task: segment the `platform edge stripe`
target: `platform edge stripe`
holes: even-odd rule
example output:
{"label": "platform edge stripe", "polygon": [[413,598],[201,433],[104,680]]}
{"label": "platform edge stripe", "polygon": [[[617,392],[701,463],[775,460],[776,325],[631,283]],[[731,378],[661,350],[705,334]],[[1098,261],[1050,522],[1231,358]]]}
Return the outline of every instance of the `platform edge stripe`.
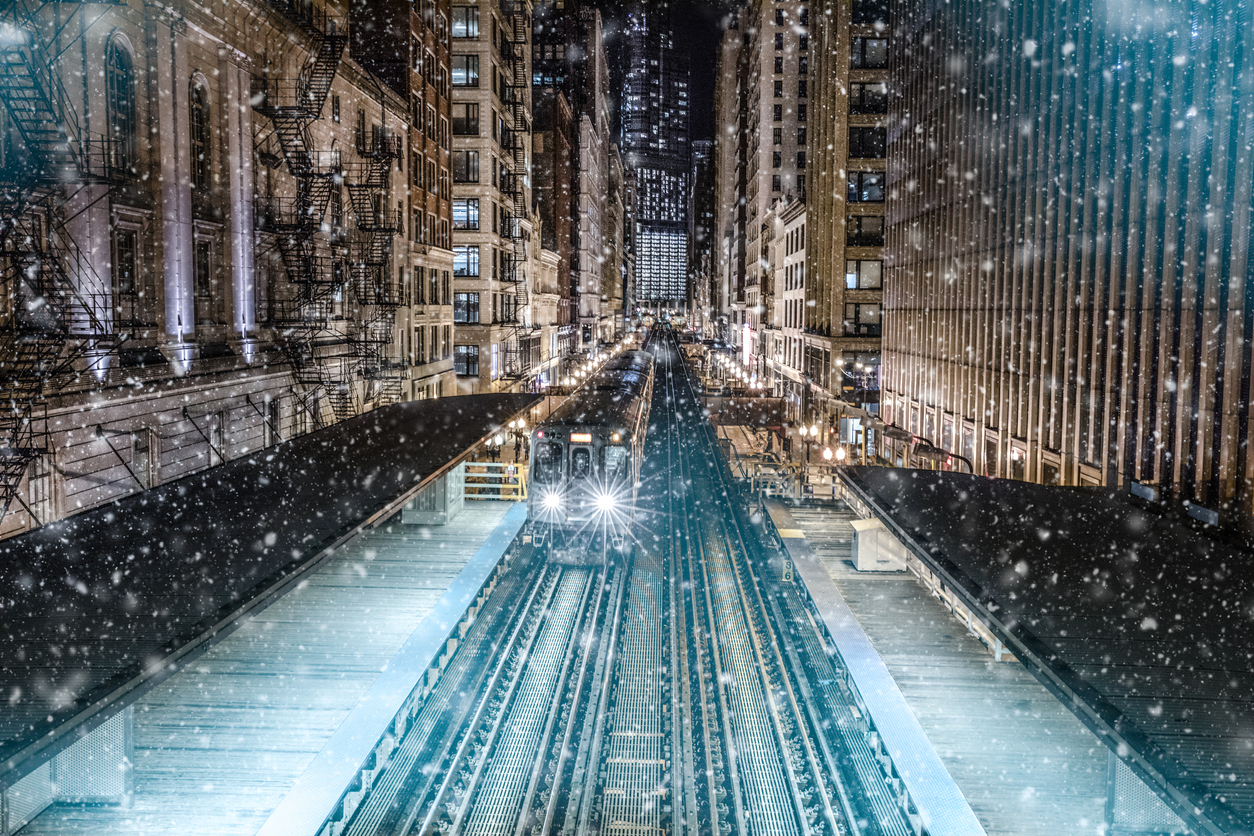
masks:
{"label": "platform edge stripe", "polygon": [[[789,538],[784,543],[798,576],[804,584],[857,688],[880,736],[922,819],[925,830],[930,836],[987,836],[985,830],[940,758],[878,653],[828,573],[810,547],[808,541]],[[792,517],[781,505],[777,514],[774,502],[767,506],[772,524],[778,526]]]}
{"label": "platform edge stripe", "polygon": [[259,830],[256,836],[316,836],[334,811],[344,793],[426,671],[442,651],[449,637],[526,522],[526,504],[515,503],[382,671],[374,683],[325,744]]}

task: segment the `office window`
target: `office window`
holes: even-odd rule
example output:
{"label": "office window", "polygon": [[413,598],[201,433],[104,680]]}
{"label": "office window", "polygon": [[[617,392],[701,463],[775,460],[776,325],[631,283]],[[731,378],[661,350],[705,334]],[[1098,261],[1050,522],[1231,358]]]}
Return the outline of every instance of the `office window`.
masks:
{"label": "office window", "polygon": [[207,240],[197,240],[194,245],[193,276],[193,288],[196,296],[210,297],[212,288],[212,253],[211,242]]}
{"label": "office window", "polygon": [[782,128],[773,128],[773,144],[778,145],[782,145]]}
{"label": "office window", "polygon": [[338,124],[341,122],[341,104],[339,95],[336,94],[331,96],[332,114],[332,121]]}
{"label": "office window", "polygon": [[808,50],[808,35],[801,35],[799,38],[799,50],[804,51]]}
{"label": "office window", "polygon": [[847,260],[846,289],[878,289],[882,287],[882,261],[876,260]]}
{"label": "office window", "polygon": [[479,105],[475,103],[452,103],[452,129],[454,135],[465,136],[476,136],[480,134],[479,113]]}
{"label": "office window", "polygon": [[455,346],[455,371],[457,375],[479,377],[479,345],[464,345],[460,344]]}
{"label": "office window", "polygon": [[857,37],[852,39],[851,58],[851,67],[855,69],[865,69],[886,68],[888,64],[888,48],[886,39]]}
{"label": "office window", "polygon": [[782,163],[782,153],[778,151],[774,151],[772,155],[772,167],[777,168],[781,167]]}
{"label": "office window", "polygon": [[117,293],[125,295],[131,295],[136,293],[136,281],[138,273],[137,240],[137,232],[129,229],[116,229],[115,234],[116,265],[115,277]]}
{"label": "office window", "polygon": [[798,103],[797,118],[799,122],[807,122],[807,103]]}
{"label": "office window", "polygon": [[772,191],[778,192],[782,190],[781,175],[775,174],[777,175],[772,175]]}
{"label": "office window", "polygon": [[193,82],[190,90],[189,113],[190,117],[189,121],[191,150],[191,177],[193,189],[202,192],[209,192],[210,184],[211,153],[209,124],[210,118],[207,92],[203,83]]}
{"label": "office window", "polygon": [[853,336],[879,336],[881,325],[881,306],[877,303],[846,303],[845,307],[844,330],[846,335]]}
{"label": "office window", "polygon": [[849,130],[849,158],[854,159],[885,159],[886,143],[886,128],[856,127]]}
{"label": "office window", "polygon": [[783,80],[777,80],[773,82],[773,92],[775,98],[783,98]]}
{"label": "office window", "polygon": [[797,186],[798,192],[803,194],[805,192],[806,184],[806,176],[803,174],[798,174],[796,178],[797,182]]}
{"label": "office window", "polygon": [[849,202],[862,203],[884,202],[884,174],[880,172],[850,172],[848,176],[848,187],[847,198]]}
{"label": "office window", "polygon": [[[454,182],[461,183],[479,183],[479,152],[467,150],[452,151],[452,165]],[[429,173],[434,179],[434,171],[429,169]]]}
{"label": "office window", "polygon": [[809,9],[804,7],[799,10],[799,24],[802,26],[808,26],[809,20]]}
{"label": "office window", "polygon": [[774,73],[780,74],[784,72],[783,65],[784,60],[782,56],[776,56],[774,59]]}
{"label": "office window", "polygon": [[452,58],[451,70],[453,86],[477,87],[479,83],[479,55],[460,55],[454,54]]}
{"label": "office window", "polygon": [[884,217],[877,215],[860,215],[847,218],[847,246],[882,246],[884,242]]}
{"label": "office window", "polygon": [[782,9],[775,9],[775,25],[781,26],[785,24],[784,17],[784,13]]}
{"label": "office window", "polygon": [[453,228],[457,230],[479,230],[479,198],[466,198],[464,199],[453,199],[452,207]]}
{"label": "office window", "polygon": [[[429,304],[447,304],[448,300],[447,296],[441,296],[438,276],[438,272],[436,268],[430,268],[428,272],[428,300]],[[477,266],[477,248],[475,248],[475,262]]]}
{"label": "office window", "polygon": [[453,249],[454,255],[454,276],[461,277],[479,277],[479,258],[480,248],[476,245],[455,245]]}
{"label": "office window", "polygon": [[888,19],[888,12],[889,0],[853,0],[851,20],[855,24],[867,24],[886,23]]}
{"label": "office window", "polygon": [[806,98],[808,94],[808,82],[805,78],[798,81],[798,98]]}
{"label": "office window", "polygon": [[471,324],[478,324],[480,320],[480,294],[476,292],[459,292],[454,294],[454,310],[453,319],[454,323]]}
{"label": "office window", "polygon": [[882,82],[875,83],[855,83],[850,85],[850,114],[883,114],[887,112],[887,84]]}
{"label": "office window", "polygon": [[133,66],[130,53],[115,40],[109,43],[106,56],[106,114],[107,138],[110,142],[109,149],[109,163],[114,170],[123,171],[131,168],[135,157],[135,140],[136,116]]}
{"label": "office window", "polygon": [[798,151],[796,158],[796,165],[798,169],[804,169],[806,164],[806,151]]}
{"label": "office window", "polygon": [[774,48],[777,50],[781,50],[784,48],[783,39],[783,33],[776,33],[774,36]]}
{"label": "office window", "polygon": [[782,121],[782,104],[774,104],[773,107],[773,121]]}
{"label": "office window", "polygon": [[344,226],[344,221],[342,195],[342,189],[333,184],[330,193],[330,219],[333,230],[338,230]]}
{"label": "office window", "polygon": [[808,72],[808,56],[801,56],[798,60],[798,70],[801,75],[806,75]]}
{"label": "office window", "polygon": [[804,146],[807,141],[807,133],[805,127],[799,127],[797,130],[797,137],[796,141],[799,146]]}

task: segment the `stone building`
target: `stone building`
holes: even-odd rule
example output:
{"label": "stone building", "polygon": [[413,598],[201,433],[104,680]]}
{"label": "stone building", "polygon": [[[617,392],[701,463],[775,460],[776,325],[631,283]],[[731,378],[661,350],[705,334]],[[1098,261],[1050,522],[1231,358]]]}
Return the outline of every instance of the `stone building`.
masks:
{"label": "stone building", "polygon": [[745,323],[749,326],[751,368],[764,373],[760,359],[766,353],[762,332],[771,282],[766,235],[771,229],[765,218],[778,200],[805,199],[808,118],[811,103],[809,67],[810,57],[808,0],[752,0],[743,12],[744,31],[748,36],[738,68],[745,87],[744,159],[746,163],[742,196],[745,202],[744,236],[745,268]]}
{"label": "stone building", "polygon": [[[2,358],[3,533],[11,533],[189,473],[388,402],[450,392],[452,377],[451,267],[447,143],[448,6],[434,1],[390,22],[389,37],[409,68],[421,65],[421,81],[397,67],[383,85],[353,58],[348,37],[363,23],[345,3],[179,2],[164,6],[128,1],[91,8],[91,17],[78,5],[4,4],[0,16],[15,35],[0,46],[14,74],[0,87],[0,211],[7,220],[0,245],[0,354]],[[418,129],[412,102],[397,90],[406,85],[422,99],[423,125]],[[409,177],[415,153],[423,171],[420,189]]]}
{"label": "stone building", "polygon": [[876,413],[878,406],[885,219],[887,110],[889,83],[887,4],[884,0],[855,0],[851,3],[816,3],[811,10],[811,72],[813,105],[808,115],[809,183],[807,205],[809,236],[806,249],[807,301],[802,369],[815,397],[815,412],[826,413],[832,397]]}
{"label": "stone building", "polygon": [[716,275],[711,314],[716,323],[714,335],[730,341],[732,331],[738,331],[745,314],[745,203],[742,199],[744,190],[745,123],[747,112],[745,101],[746,84],[741,69],[745,54],[747,34],[741,32],[738,16],[731,16],[720,42],[715,92],[714,186],[715,194]]}
{"label": "stone building", "polygon": [[888,61],[898,73],[890,108],[890,207],[885,305],[885,417],[973,460],[977,473],[1067,485],[1123,486],[1136,481],[1191,503],[1198,516],[1249,524],[1253,505],[1249,380],[1254,339],[1249,241],[1254,160],[1248,152],[1251,113],[1250,18],[1235,16],[1228,4],[1053,4],[1035,0],[1006,7],[964,1],[948,4],[896,3]]}
{"label": "stone building", "polygon": [[527,385],[539,356],[539,333],[533,321],[529,298],[534,278],[528,271],[533,234],[531,215],[532,91],[530,70],[532,34],[531,5],[527,0],[500,0],[480,5],[452,5],[453,206],[455,219],[463,212],[467,220],[454,226],[454,318],[457,328],[454,361],[461,392],[501,391]]}

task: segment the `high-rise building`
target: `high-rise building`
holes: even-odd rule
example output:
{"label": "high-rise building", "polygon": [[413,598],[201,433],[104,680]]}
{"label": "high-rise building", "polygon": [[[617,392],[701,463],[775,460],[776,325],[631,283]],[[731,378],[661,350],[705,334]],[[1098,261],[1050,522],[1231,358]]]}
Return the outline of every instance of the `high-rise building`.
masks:
{"label": "high-rise building", "polygon": [[635,256],[635,297],[638,302],[683,305],[687,290],[687,268],[690,159],[689,116],[689,56],[676,49],[665,5],[655,10],[635,9],[629,14],[625,28],[625,83],[620,105],[622,148],[625,165],[636,173],[637,199],[634,248]]}
{"label": "high-rise building", "polygon": [[575,288],[575,308],[579,331],[577,342],[590,344],[613,337],[612,317],[605,307],[606,293],[602,286],[604,252],[608,230],[604,212],[609,188],[611,125],[609,89],[609,70],[599,10],[581,7],[573,0],[550,0],[536,5],[533,80],[538,87],[551,87],[561,91],[570,105],[575,119],[573,142],[574,167],[571,186],[572,236],[571,275]]}
{"label": "high-rise building", "polygon": [[744,199],[745,105],[746,76],[741,70],[746,50],[747,34],[741,32],[738,16],[732,15],[721,37],[718,57],[714,105],[715,110],[714,173],[716,256],[716,280],[713,304],[717,335],[730,341],[733,331],[738,331],[744,315],[745,297],[744,285],[745,203]]}
{"label": "high-rise building", "polygon": [[[1067,4],[1030,0],[1005,7],[969,0],[941,5],[910,1],[895,4],[887,60],[897,74],[890,109],[888,271],[885,284],[885,417],[972,460],[977,473],[1056,484],[1115,486],[1140,481],[1225,519],[1250,526],[1254,497],[1249,439],[1251,358],[1254,330],[1249,239],[1254,171],[1248,124],[1254,109],[1249,18],[1236,18],[1230,4]],[[1207,783],[1212,798],[1223,795],[1221,775],[1199,768],[1190,777]]]}
{"label": "high-rise building", "polygon": [[452,162],[455,345],[454,364],[461,388],[468,392],[495,391],[516,387],[529,378],[539,354],[539,334],[529,305],[529,262],[533,261],[531,212],[532,82],[530,71],[532,32],[530,0],[496,0],[476,6],[457,2],[451,8]]}
{"label": "high-rise building", "polygon": [[714,143],[710,140],[692,141],[692,161],[690,177],[690,204],[688,265],[689,281],[688,294],[692,326],[712,337],[713,333],[708,324],[712,308],[712,293],[714,281],[715,249],[717,238],[715,231]]}
{"label": "high-rise building", "polygon": [[812,89],[805,127],[808,153],[807,212],[805,341],[801,360],[806,381],[814,385],[828,406],[818,405],[813,411],[826,412],[832,398],[873,412],[878,411],[885,216],[889,78],[887,0],[855,0],[851,3],[821,2],[811,6],[809,68]]}
{"label": "high-rise building", "polygon": [[745,322],[748,326],[751,368],[764,372],[766,348],[762,338],[763,316],[771,301],[763,296],[771,289],[770,255],[764,235],[772,228],[765,220],[776,201],[805,199],[808,112],[811,104],[810,87],[809,0],[752,0],[744,11],[745,33],[748,37],[738,68],[745,87],[743,139],[744,147]]}

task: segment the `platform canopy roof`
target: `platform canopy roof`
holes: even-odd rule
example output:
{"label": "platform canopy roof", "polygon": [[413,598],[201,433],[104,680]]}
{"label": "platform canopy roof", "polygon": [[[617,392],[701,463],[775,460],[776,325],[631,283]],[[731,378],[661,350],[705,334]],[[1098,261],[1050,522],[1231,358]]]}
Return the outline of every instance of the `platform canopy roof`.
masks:
{"label": "platform canopy roof", "polygon": [[490,394],[408,402],[380,409],[0,542],[0,785],[8,785],[130,702],[236,625],[240,618],[283,593],[324,559],[330,548],[392,509],[537,400],[539,396]]}
{"label": "platform canopy roof", "polygon": [[937,471],[884,468],[848,468],[848,485],[986,618],[1023,662],[1199,832],[1249,834],[1254,826],[1254,555],[1239,542],[1228,540],[1173,511],[1137,503],[1126,492],[1056,487]]}

